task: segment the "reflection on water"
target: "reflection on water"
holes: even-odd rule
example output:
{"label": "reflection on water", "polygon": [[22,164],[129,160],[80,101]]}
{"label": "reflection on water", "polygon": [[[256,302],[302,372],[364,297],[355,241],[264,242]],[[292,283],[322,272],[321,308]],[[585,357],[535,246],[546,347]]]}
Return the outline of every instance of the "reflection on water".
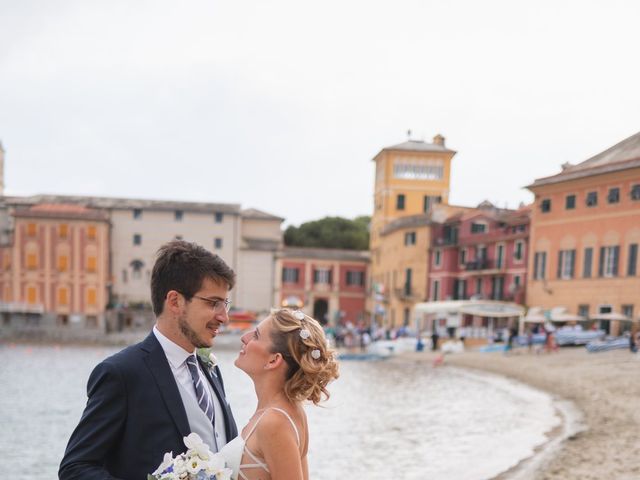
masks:
{"label": "reflection on water", "polygon": [[[330,480],[345,477],[374,479],[378,478],[472,480],[489,478],[531,454],[534,447],[544,441],[544,433],[557,423],[550,398],[542,393],[497,377],[473,374],[453,368],[430,369],[423,365],[394,362],[342,362],[341,378],[331,386],[332,397],[323,408],[308,407],[311,439],[309,454],[310,476],[315,480]],[[0,451],[5,465],[20,465],[18,478],[29,480],[49,480],[57,477],[57,468],[70,434],[79,419],[86,400],[86,382],[93,366],[118,349],[107,348],[16,346],[0,345]],[[221,350],[217,355],[224,375],[226,388],[239,426],[249,418],[255,407],[255,399],[250,380],[232,365],[235,353]]]}

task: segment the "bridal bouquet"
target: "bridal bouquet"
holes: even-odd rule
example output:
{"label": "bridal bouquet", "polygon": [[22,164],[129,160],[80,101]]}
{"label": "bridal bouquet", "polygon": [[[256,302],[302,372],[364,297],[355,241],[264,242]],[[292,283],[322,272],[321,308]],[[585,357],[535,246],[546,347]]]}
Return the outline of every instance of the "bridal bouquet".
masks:
{"label": "bridal bouquet", "polygon": [[165,453],[163,461],[153,474],[147,475],[147,480],[230,480],[232,474],[232,470],[225,467],[225,461],[221,454],[217,453],[212,453],[209,448],[196,433],[192,433],[183,439],[187,448],[186,452],[178,455],[174,458],[171,452]]}

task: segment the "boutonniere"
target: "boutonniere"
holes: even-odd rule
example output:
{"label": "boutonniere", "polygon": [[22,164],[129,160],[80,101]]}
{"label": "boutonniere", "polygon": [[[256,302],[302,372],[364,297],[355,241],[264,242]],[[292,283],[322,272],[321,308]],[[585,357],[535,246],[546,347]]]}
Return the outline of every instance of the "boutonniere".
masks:
{"label": "boutonniere", "polygon": [[209,372],[211,374],[217,377],[215,372],[215,368],[218,363],[217,359],[213,352],[211,348],[200,348],[196,350],[198,356]]}

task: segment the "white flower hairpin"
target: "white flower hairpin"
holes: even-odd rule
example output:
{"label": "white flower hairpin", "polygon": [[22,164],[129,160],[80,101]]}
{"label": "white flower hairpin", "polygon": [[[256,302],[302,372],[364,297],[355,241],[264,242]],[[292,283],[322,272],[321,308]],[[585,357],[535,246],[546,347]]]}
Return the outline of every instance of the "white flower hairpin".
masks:
{"label": "white flower hairpin", "polygon": [[319,349],[315,349],[311,351],[311,355],[313,359],[317,360],[320,358],[321,354],[320,350]]}
{"label": "white flower hairpin", "polygon": [[[309,330],[305,328],[301,328],[300,332],[299,333],[300,337],[304,340],[308,339],[311,335],[310,331]],[[301,321],[305,319],[305,315],[302,311],[298,310],[296,310],[293,314],[295,318]]]}
{"label": "white flower hairpin", "polygon": [[309,330],[307,329],[301,329],[299,333],[300,337],[304,340],[308,339],[311,335]]}

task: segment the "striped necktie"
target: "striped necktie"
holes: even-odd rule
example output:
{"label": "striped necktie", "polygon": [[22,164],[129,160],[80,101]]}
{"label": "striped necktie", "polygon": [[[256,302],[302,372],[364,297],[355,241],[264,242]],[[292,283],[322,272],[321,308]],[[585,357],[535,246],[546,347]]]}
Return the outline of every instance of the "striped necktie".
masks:
{"label": "striped necktie", "polygon": [[203,383],[198,370],[197,361],[194,355],[190,355],[186,360],[187,366],[191,375],[195,390],[197,402],[201,409],[213,424],[214,422],[214,409],[209,390]]}

